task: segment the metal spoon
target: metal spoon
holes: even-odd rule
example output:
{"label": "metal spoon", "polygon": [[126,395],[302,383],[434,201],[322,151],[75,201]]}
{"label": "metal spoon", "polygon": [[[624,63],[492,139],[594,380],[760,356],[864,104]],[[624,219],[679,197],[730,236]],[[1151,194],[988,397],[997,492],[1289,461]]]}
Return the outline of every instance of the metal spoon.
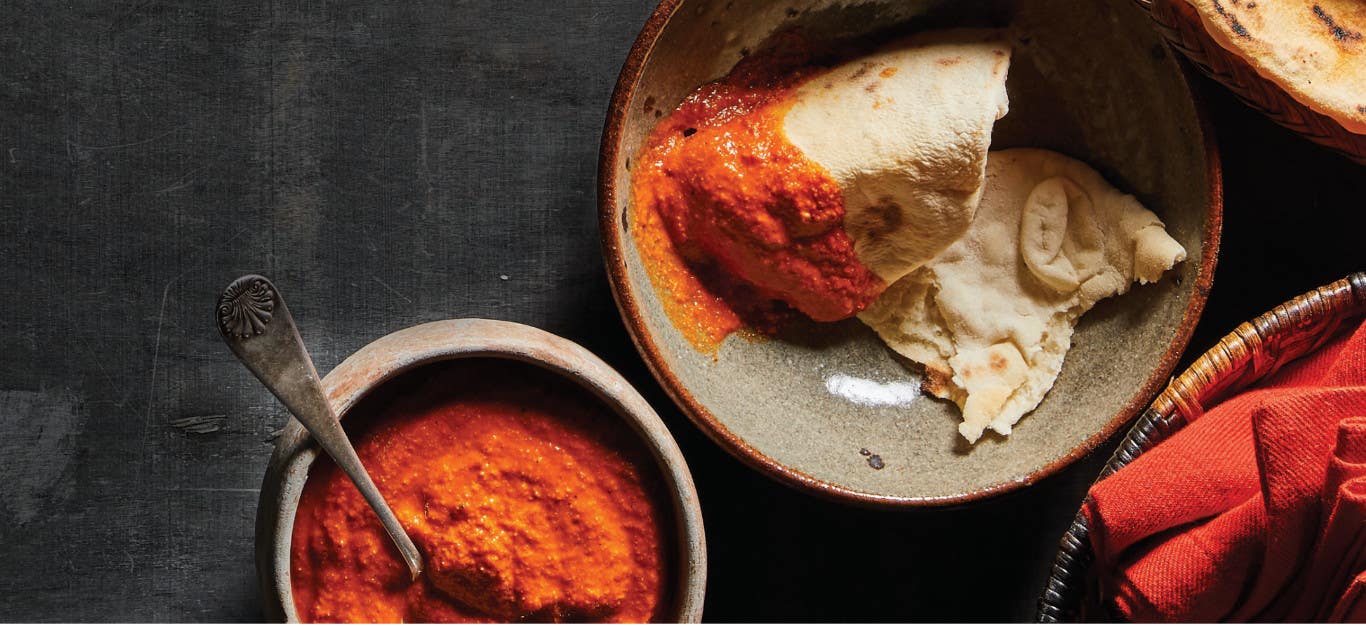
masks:
{"label": "metal spoon", "polygon": [[216,312],[217,326],[225,341],[235,355],[294,415],[326,452],[349,477],[377,515],[407,564],[415,581],[422,569],[421,555],[378,490],[360,461],[323,392],[317,374],[283,298],[269,280],[259,275],[246,275],[232,282],[219,297]]}

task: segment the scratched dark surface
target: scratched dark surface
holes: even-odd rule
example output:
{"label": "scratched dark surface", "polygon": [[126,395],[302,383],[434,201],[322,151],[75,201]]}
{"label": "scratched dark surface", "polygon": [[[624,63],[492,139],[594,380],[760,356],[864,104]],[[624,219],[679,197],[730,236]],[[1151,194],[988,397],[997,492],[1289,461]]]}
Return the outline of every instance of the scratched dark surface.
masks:
{"label": "scratched dark surface", "polygon": [[[1030,617],[1057,541],[1101,458],[1094,457],[1026,492],[963,509],[897,513],[850,508],[796,493],[741,466],[704,438],[667,400],[631,347],[606,288],[595,231],[595,162],[606,102],[626,51],[652,6],[651,0],[511,2],[497,0],[386,2],[10,0],[0,12],[0,421],[0,620],[213,621],[260,619],[252,552],[257,489],[282,410],[221,345],[209,318],[215,293],[238,274],[264,272],[282,288],[323,372],[373,338],[413,324],[450,317],[493,317],[532,324],[581,342],[624,372],[662,412],[690,461],[700,490],[711,550],[706,617],[713,620],[1018,620]],[[1238,105],[1220,90],[1207,88],[1224,149],[1227,192],[1226,235],[1217,283],[1191,352],[1203,350],[1233,325],[1307,289],[1365,267],[1366,170],[1311,146]]]}

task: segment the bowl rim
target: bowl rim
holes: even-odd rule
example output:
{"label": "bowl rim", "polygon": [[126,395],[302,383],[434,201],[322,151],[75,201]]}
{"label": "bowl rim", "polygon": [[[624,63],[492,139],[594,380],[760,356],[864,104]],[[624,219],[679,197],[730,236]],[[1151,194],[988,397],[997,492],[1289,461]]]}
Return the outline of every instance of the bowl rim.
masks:
{"label": "bowl rim", "polygon": [[1164,386],[1188,344],[1205,305],[1212,283],[1219,250],[1223,215],[1222,168],[1214,130],[1203,97],[1187,63],[1172,55],[1195,110],[1206,160],[1207,214],[1202,235],[1201,261],[1190,300],[1173,337],[1151,375],[1122,408],[1100,430],[1061,457],[1025,476],[968,492],[944,496],[902,497],[862,491],[819,479],[765,455],[731,431],[694,398],[668,366],[653,338],[649,335],[628,279],[622,240],[617,230],[616,162],[620,152],[625,116],[647,61],[664,29],[686,0],[661,0],[642,28],[627,54],[610,100],[599,152],[598,175],[598,210],[600,243],[610,288],[631,339],[657,381],[698,428],[733,457],[788,486],[829,499],[880,508],[905,508],[967,504],[1010,493],[1048,478],[1096,449],[1132,420]]}
{"label": "bowl rim", "polygon": [[[667,427],[646,401],[619,373],[586,349],[567,339],[519,323],[482,319],[457,319],[426,323],[390,333],[357,350],[322,379],[322,386],[340,419],[366,395],[401,374],[434,363],[465,358],[501,358],[530,364],[567,378],[593,394],[633,429],[656,460],[674,510],[674,531],[677,548],[672,620],[695,623],[701,621],[707,573],[707,550],[699,499],[687,463]],[[318,448],[304,428],[292,416],[275,440],[274,450],[263,480],[256,519],[255,549],[258,580],[269,620],[298,622],[290,581],[290,555],[293,524],[301,491]]]}

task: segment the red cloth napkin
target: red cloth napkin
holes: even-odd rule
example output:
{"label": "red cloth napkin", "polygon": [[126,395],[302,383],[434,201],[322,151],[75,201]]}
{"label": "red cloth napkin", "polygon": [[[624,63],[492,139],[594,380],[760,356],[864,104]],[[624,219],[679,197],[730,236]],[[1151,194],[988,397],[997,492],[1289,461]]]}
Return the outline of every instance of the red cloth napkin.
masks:
{"label": "red cloth napkin", "polygon": [[1084,507],[1104,594],[1123,617],[1133,621],[1366,620],[1366,324],[1287,367],[1257,387],[1221,403],[1117,473],[1093,486]]}

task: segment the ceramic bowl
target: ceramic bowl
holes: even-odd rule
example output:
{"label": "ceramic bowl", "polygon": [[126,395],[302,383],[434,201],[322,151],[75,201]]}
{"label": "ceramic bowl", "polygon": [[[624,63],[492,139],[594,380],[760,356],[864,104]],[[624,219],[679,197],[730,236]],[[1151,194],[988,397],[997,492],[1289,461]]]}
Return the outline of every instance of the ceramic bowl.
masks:
{"label": "ceramic bowl", "polygon": [[[510,322],[474,319],[432,322],[392,333],[360,349],[331,371],[322,381],[325,392],[344,425],[347,411],[373,390],[402,373],[436,362],[469,357],[504,358],[532,364],[564,376],[590,391],[633,428],[656,461],[674,509],[677,563],[673,619],[682,622],[700,622],[706,578],[706,548],[699,503],[688,466],[664,424],[638,392],[607,364],[577,344],[534,328]],[[256,528],[257,569],[269,619],[298,622],[290,581],[291,532],[298,504],[310,467],[320,452],[300,423],[291,418],[276,442],[261,491]]]}
{"label": "ceramic bowl", "polygon": [[[1210,289],[1218,247],[1222,210],[1219,163],[1213,138],[1185,75],[1142,10],[1125,1],[1078,2],[1061,0],[975,2],[880,0],[790,0],[778,2],[737,2],[730,0],[665,0],[650,18],[629,53],[611,102],[600,154],[599,188],[600,234],[612,291],[635,343],[660,383],[699,427],[732,455],[787,484],[839,499],[877,505],[908,506],[963,503],[1018,489],[1047,477],[1094,449],[1131,419],[1162,387],[1188,340]],[[1018,424],[1010,437],[989,436],[970,447],[957,435],[958,408],[925,396],[898,405],[874,407],[851,402],[836,392],[849,381],[916,382],[915,375],[857,320],[829,325],[796,340],[749,341],[732,335],[714,357],[694,350],[665,315],[626,227],[632,160],[653,125],[697,85],[720,76],[774,31],[795,26],[818,38],[850,38],[869,33],[956,25],[1009,27],[1015,50],[1008,81],[1010,113],[995,125],[992,149],[1030,146],[1052,149],[1086,161],[1161,217],[1189,257],[1163,280],[1101,303],[1082,319],[1059,379],[1041,405]]]}

